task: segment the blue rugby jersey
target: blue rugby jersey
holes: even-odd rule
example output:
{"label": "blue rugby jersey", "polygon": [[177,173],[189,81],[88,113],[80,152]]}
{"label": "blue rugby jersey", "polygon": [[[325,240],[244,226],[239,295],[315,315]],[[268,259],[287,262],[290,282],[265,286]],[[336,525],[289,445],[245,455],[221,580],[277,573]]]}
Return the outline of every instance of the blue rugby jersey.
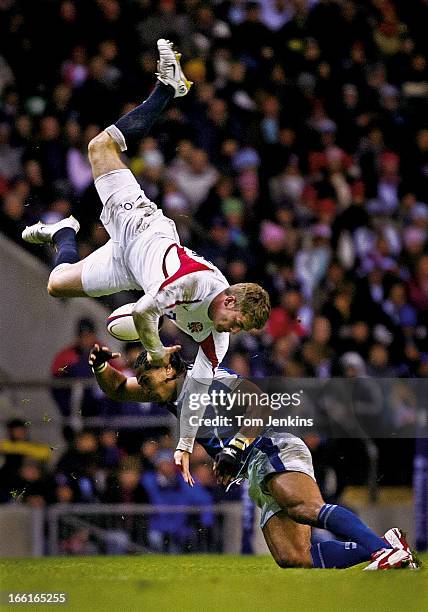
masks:
{"label": "blue rugby jersey", "polygon": [[[237,432],[236,426],[226,426],[216,427],[200,426],[201,435],[197,437],[197,441],[213,459],[221,449],[228,444],[230,440]],[[242,377],[235,372],[220,365],[216,371],[213,381],[209,389],[209,393],[213,390],[219,391],[222,390],[227,393],[233,392],[242,381]],[[175,402],[164,404],[165,408],[175,416],[180,419],[181,408],[185,387],[183,386],[181,393]],[[206,408],[203,418],[212,419],[217,415],[216,408],[210,404]],[[248,455],[249,450],[253,448],[255,441],[246,450],[245,455]]]}

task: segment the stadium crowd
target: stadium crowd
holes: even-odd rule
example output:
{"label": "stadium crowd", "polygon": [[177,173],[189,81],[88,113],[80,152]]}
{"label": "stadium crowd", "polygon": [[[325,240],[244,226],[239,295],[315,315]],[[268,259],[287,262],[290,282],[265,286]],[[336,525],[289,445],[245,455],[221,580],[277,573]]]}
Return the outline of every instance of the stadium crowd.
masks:
{"label": "stadium crowd", "polygon": [[[197,480],[193,488],[187,487],[177,470],[173,458],[173,441],[167,433],[159,436],[157,440],[146,438],[138,453],[130,455],[118,444],[118,432],[106,429],[101,432],[81,430],[60,457],[53,471],[47,467],[54,449],[45,444],[37,443],[30,439],[31,423],[12,418],[7,424],[7,437],[0,441],[0,453],[6,457],[0,471],[0,503],[21,503],[33,508],[45,508],[52,504],[67,505],[74,503],[134,504],[138,503],[172,507],[172,512],[134,515],[126,513],[108,517],[98,517],[94,524],[108,532],[104,552],[115,554],[131,551],[130,542],[160,552],[214,551],[221,550],[220,525],[210,507],[224,498],[224,493],[216,483],[212,469],[207,463],[202,449],[196,450],[193,460],[193,470]],[[61,525],[60,548],[63,554],[90,554],[96,551],[87,531],[73,526]],[[189,515],[182,511],[174,511],[174,506],[204,506],[205,510]]]}
{"label": "stadium crowd", "polygon": [[[0,182],[2,231],[18,241],[23,226],[41,217],[49,223],[73,212],[81,221],[80,248],[82,257],[105,242],[107,236],[97,220],[100,208],[91,180],[85,147],[92,136],[149,93],[155,82],[156,38],[162,34],[173,39],[184,53],[184,70],[195,83],[192,94],[169,108],[151,136],[130,152],[128,162],[147,194],[177,221],[183,241],[219,265],[231,282],[254,279],[268,289],[275,305],[266,333],[236,342],[232,365],[255,375],[273,369],[280,374],[327,376],[352,360],[361,374],[366,371],[374,376],[427,375],[428,349],[425,323],[428,306],[428,257],[426,251],[428,204],[426,97],[428,78],[422,25],[428,7],[425,2],[413,2],[411,12],[404,4],[387,1],[254,2],[134,1],[101,0],[88,2],[66,1],[32,3],[5,1],[0,6],[1,39]],[[271,354],[269,365],[247,357],[256,354]],[[42,257],[48,254],[29,246]]]}
{"label": "stadium crowd", "polygon": [[[86,150],[90,138],[150,94],[155,82],[157,37],[171,38],[183,54],[183,71],[195,83],[189,95],[169,107],[149,138],[127,152],[127,161],[147,195],[176,221],[183,242],[217,264],[231,282],[256,281],[268,290],[274,306],[265,331],[233,337],[227,365],[245,375],[313,376],[427,377],[428,373],[428,121],[428,76],[426,46],[427,2],[328,0],[261,0],[257,2],[176,0],[41,0],[37,2],[0,0],[0,163],[1,231],[49,263],[50,252],[21,242],[22,228],[40,218],[51,223],[72,213],[80,220],[79,247],[83,258],[108,238],[98,219],[101,206],[93,186]],[[164,334],[181,343],[186,357],[194,355],[188,339],[166,326]],[[134,299],[124,295],[107,299],[111,308]],[[53,494],[73,496],[72,489],[58,485]]]}

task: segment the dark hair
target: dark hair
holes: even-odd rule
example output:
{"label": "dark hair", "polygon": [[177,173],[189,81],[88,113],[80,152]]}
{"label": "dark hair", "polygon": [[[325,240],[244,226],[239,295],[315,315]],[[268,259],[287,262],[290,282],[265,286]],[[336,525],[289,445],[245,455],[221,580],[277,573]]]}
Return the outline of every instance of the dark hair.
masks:
{"label": "dark hair", "polygon": [[89,318],[83,318],[79,319],[76,325],[76,333],[79,337],[85,333],[95,333],[96,331],[96,326],[93,320]]}
{"label": "dark hair", "polygon": [[126,353],[136,348],[138,349],[142,348],[142,347],[141,343],[137,341],[138,342],[132,341],[128,341],[130,342],[126,342],[124,349],[125,354]]}
{"label": "dark hair", "polygon": [[[176,352],[171,354],[170,360],[170,364],[176,372],[176,376],[178,376],[184,372],[190,367],[188,363],[184,361],[179,352]],[[147,356],[147,352],[144,348],[137,358],[134,365],[134,369],[142,367],[146,370],[153,368],[153,367],[149,362]]]}
{"label": "dark hair", "polygon": [[9,429],[13,429],[22,427],[26,427],[25,423],[22,419],[18,418],[13,418],[8,421],[7,420],[6,427]]}

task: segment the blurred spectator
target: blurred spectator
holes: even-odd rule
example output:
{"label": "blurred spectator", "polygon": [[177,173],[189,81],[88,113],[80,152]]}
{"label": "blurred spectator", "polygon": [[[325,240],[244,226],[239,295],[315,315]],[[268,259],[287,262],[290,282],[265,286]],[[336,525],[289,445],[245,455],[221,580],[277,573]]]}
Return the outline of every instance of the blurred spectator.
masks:
{"label": "blurred spectator", "polygon": [[296,253],[295,263],[296,277],[302,282],[302,290],[306,299],[310,300],[314,291],[326,273],[331,256],[329,241],[331,238],[331,230],[328,225],[323,224],[319,224],[313,227],[313,239],[311,243],[305,246]]}
{"label": "blurred spectator", "polygon": [[34,462],[30,465],[36,465],[35,462],[48,462],[51,456],[51,450],[48,445],[31,441],[29,437],[29,428],[32,423],[26,423],[20,419],[17,418],[9,420],[6,424],[7,438],[0,440],[0,455],[4,456],[4,460],[0,470],[0,501],[4,502],[12,499],[11,491],[19,489],[18,482],[20,472],[25,462]]}
{"label": "blurred spectator", "polygon": [[[95,435],[89,431],[83,431],[77,434],[73,442],[70,446],[60,458],[56,467],[58,481],[68,485],[73,489],[75,497],[75,501],[90,502],[97,500],[96,474],[99,465],[98,448],[98,441]],[[61,474],[63,478],[59,478]]]}
{"label": "blurred spectator", "polygon": [[[177,470],[170,452],[161,451],[155,458],[155,471],[143,474],[142,481],[146,490],[151,504],[158,505],[178,506],[183,505],[209,505],[213,502],[210,494],[197,481],[193,488],[188,487]],[[154,514],[149,518],[148,537],[150,545],[157,552],[187,552],[187,548],[196,537],[196,529],[192,525],[187,514],[180,512]],[[196,515],[196,521],[206,528],[212,526],[214,522],[214,516],[209,512],[204,512],[200,515]]]}
{"label": "blurred spectator", "polygon": [[416,266],[415,274],[409,283],[409,292],[410,300],[415,307],[420,311],[424,312],[428,311],[428,255],[422,255]]}
{"label": "blurred spectator", "polygon": [[35,508],[41,508],[45,506],[50,492],[50,482],[44,477],[41,465],[33,460],[25,459],[19,471],[18,477],[14,483],[16,489],[23,502],[28,505]]}
{"label": "blurred spectator", "polygon": [[267,325],[266,330],[272,338],[274,340],[292,333],[300,338],[307,333],[301,322],[300,315],[300,311],[302,307],[302,300],[301,295],[298,290],[291,289],[283,293],[281,299],[281,305],[273,308]]}
{"label": "blurred spectator", "polygon": [[81,556],[96,555],[100,552],[95,543],[91,539],[89,530],[83,528],[75,530],[68,538],[61,541],[61,554],[74,555]]}
{"label": "blurred spectator", "polygon": [[373,344],[370,348],[368,359],[368,373],[371,377],[378,378],[392,378],[396,376],[396,369],[390,365],[389,358],[389,353],[386,347],[381,344]]}
{"label": "blurred spectator", "polygon": [[[311,336],[314,359],[312,359],[312,363],[305,363],[305,359],[302,360],[305,364],[308,372],[312,368],[312,375],[318,378],[327,378],[333,375],[333,369],[335,354],[330,345],[331,335],[331,326],[329,321],[324,317],[319,316],[314,319],[312,326],[312,332]],[[302,357],[304,353],[302,349]]]}
{"label": "blurred spectator", "polygon": [[100,434],[98,454],[100,466],[108,470],[116,469],[119,465],[121,459],[123,455],[123,452],[118,445],[118,436],[116,431],[105,429]]}
{"label": "blurred spectator", "polygon": [[246,354],[240,353],[235,352],[231,357],[228,364],[228,367],[235,372],[244,377],[249,378],[251,375],[249,360]]}
{"label": "blurred spectator", "polygon": [[85,192],[92,182],[92,173],[87,154],[87,147],[89,142],[99,131],[98,125],[91,125],[87,126],[83,134],[81,134],[79,124],[72,124],[77,129],[76,140],[68,150],[66,158],[66,162],[67,176],[76,195],[79,196]]}
{"label": "blurred spectator", "polygon": [[[11,238],[18,241],[22,232],[27,222],[31,222],[27,215],[25,207],[24,198],[16,191],[8,191],[4,196],[2,206],[0,212],[0,221],[2,230]],[[25,249],[36,254],[37,250],[33,245],[31,249]]]}
{"label": "blurred spectator", "polygon": [[206,152],[201,149],[194,148],[191,152],[188,163],[185,163],[181,168],[171,169],[169,175],[174,181],[190,205],[192,212],[196,212],[207,196],[211,187],[215,184],[218,175],[216,170],[209,162]]}
{"label": "blurred spectator", "polygon": [[138,461],[128,458],[123,460],[118,469],[111,478],[107,485],[106,491],[104,497],[104,501],[108,503],[147,503],[148,499],[147,494],[141,483],[141,468]]}
{"label": "blurred spectator", "polygon": [[22,155],[22,149],[11,145],[10,143],[11,129],[7,123],[0,123],[0,179],[4,179],[6,181],[12,181],[17,178],[22,171],[21,159]]}
{"label": "blurred spectator", "polygon": [[[51,371],[54,378],[61,379],[93,379],[93,373],[88,363],[89,351],[97,341],[95,325],[91,319],[83,318],[78,321],[76,329],[76,338],[75,342],[58,353],[53,360]],[[68,440],[72,435],[72,431],[80,422],[80,416],[90,416],[97,415],[103,412],[103,402],[108,403],[95,384],[94,388],[68,387],[53,388],[52,392],[61,413],[64,418],[64,435]]]}

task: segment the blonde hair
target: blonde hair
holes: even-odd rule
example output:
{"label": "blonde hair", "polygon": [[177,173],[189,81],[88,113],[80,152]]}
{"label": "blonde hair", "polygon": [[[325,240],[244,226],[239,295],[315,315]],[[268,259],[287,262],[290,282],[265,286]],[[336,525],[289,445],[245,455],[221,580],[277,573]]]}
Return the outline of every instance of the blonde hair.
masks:
{"label": "blonde hair", "polygon": [[268,293],[259,285],[255,283],[238,283],[227,288],[225,292],[228,295],[233,295],[236,299],[236,308],[240,310],[247,319],[252,329],[260,329],[264,327],[269,317],[271,310],[270,299]]}

